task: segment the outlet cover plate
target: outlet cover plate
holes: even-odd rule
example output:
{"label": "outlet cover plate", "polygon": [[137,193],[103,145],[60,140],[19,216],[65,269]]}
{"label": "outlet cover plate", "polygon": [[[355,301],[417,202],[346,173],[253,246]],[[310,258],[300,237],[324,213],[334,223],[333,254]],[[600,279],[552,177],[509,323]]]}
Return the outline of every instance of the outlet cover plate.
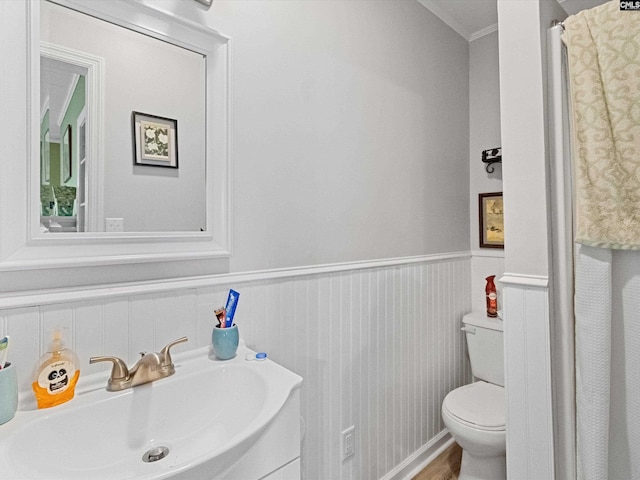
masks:
{"label": "outlet cover plate", "polygon": [[124,222],[123,218],[105,218],[105,232],[124,232]]}
{"label": "outlet cover plate", "polygon": [[343,461],[355,455],[355,426],[351,426],[344,430],[341,435],[341,445],[342,459]]}

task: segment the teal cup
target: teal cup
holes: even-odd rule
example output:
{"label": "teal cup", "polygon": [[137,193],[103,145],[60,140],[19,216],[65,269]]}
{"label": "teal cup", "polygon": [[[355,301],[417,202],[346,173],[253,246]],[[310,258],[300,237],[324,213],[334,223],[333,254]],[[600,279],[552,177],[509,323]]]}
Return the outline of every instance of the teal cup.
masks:
{"label": "teal cup", "polygon": [[239,334],[237,326],[235,324],[231,327],[227,328],[220,328],[217,326],[213,328],[212,335],[212,345],[213,351],[216,357],[221,360],[227,360],[235,357],[239,342]]}
{"label": "teal cup", "polygon": [[17,410],[18,400],[18,389],[16,371],[15,367],[11,363],[7,363],[5,367],[0,370],[0,425],[12,420]]}

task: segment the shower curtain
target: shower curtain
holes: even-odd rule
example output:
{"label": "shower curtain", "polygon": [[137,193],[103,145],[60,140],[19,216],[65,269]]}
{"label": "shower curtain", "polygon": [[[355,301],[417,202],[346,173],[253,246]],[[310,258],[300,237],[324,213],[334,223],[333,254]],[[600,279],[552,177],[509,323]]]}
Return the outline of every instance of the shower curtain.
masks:
{"label": "shower curtain", "polygon": [[[575,293],[574,302],[575,356],[576,464],[577,478],[587,480],[640,480],[640,251],[640,104],[640,12],[619,11],[620,1],[614,0],[566,19],[564,37],[569,61],[570,107],[573,184],[573,220],[564,220],[575,225]],[[563,147],[556,147],[556,159],[563,157]],[[556,184],[561,182],[562,168],[555,175]]]}
{"label": "shower curtain", "polygon": [[640,252],[597,248],[577,244],[576,259],[576,346],[577,470],[579,479],[619,479],[640,480]]}

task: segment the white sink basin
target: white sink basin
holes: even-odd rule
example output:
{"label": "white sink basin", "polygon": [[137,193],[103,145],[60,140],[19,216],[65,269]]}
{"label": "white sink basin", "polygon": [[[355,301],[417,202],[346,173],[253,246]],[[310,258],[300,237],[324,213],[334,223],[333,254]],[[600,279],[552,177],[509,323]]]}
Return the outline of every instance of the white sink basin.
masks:
{"label": "white sink basin", "polygon": [[[184,478],[192,478],[196,471],[206,471],[206,478],[214,478],[240,459],[259,438],[285,404],[290,394],[303,383],[300,377],[268,360],[263,362],[245,361],[246,348],[241,346],[235,359],[223,362],[208,358],[208,348],[189,352],[188,358],[176,356],[176,373],[171,377],[116,393],[107,392],[104,388],[76,393],[76,398],[66,404],[46,410],[19,411],[15,419],[0,427],[0,477],[5,478],[90,479],[94,480]],[[144,453],[157,447],[167,447],[168,453],[164,458],[150,463],[143,461]]]}

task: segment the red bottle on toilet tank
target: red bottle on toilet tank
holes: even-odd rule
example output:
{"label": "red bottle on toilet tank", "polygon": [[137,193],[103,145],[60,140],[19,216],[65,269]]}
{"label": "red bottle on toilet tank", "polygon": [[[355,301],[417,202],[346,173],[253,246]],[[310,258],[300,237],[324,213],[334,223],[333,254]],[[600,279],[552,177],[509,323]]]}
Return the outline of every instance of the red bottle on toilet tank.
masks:
{"label": "red bottle on toilet tank", "polygon": [[485,278],[487,282],[485,288],[486,298],[486,302],[487,316],[492,318],[497,317],[497,294],[496,287],[494,281],[495,275],[493,275]]}

